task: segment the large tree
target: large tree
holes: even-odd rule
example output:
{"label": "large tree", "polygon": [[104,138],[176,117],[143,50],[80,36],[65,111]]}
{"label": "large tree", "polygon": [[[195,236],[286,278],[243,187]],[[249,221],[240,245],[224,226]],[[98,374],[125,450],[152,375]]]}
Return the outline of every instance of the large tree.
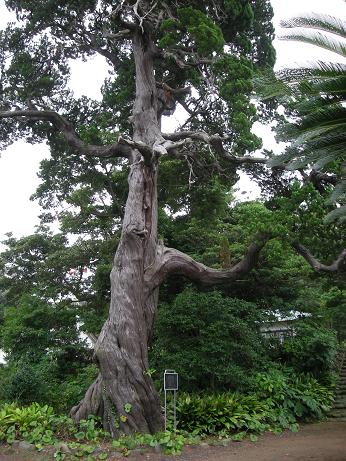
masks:
{"label": "large tree", "polygon": [[[94,349],[94,358],[101,372],[83,399],[71,412],[76,421],[91,414],[101,415],[106,426],[113,434],[114,420],[130,408],[130,412],[120,420],[120,430],[126,433],[135,431],[154,432],[162,428],[163,420],[160,401],[149,373],[147,345],[152,331],[160,284],[171,274],[181,274],[200,284],[211,285],[234,281],[254,266],[260,251],[271,236],[265,229],[248,248],[242,260],[225,270],[209,268],[177,250],[166,247],[157,235],[158,211],[157,196],[158,166],[171,158],[186,166],[191,183],[197,168],[222,174],[234,173],[237,166],[265,162],[265,158],[255,158],[248,154],[260,146],[260,141],[250,131],[257,112],[250,102],[253,67],[273,64],[271,9],[268,1],[213,0],[205,2],[130,0],[113,1],[7,0],[6,5],[15,11],[21,25],[8,27],[1,37],[2,63],[2,121],[1,138],[5,144],[22,136],[33,142],[48,138],[56,171],[53,183],[63,184],[65,193],[76,185],[70,172],[71,164],[85,179],[93,168],[93,176],[104,171],[111,181],[101,180],[114,202],[109,208],[110,215],[117,198],[111,182],[121,169],[128,172],[128,193],[125,207],[118,210],[123,219],[112,224],[120,234],[111,272],[111,297],[109,315],[98,336]],[[103,55],[114,68],[114,76],[104,86],[102,104],[83,98],[76,102],[67,88],[69,58],[86,57],[95,53]],[[172,113],[178,103],[185,109],[188,118],[176,133],[162,133],[161,117]],[[345,252],[330,266],[320,265],[305,248],[297,245],[297,249],[317,270],[334,271],[339,269],[345,257]],[[92,194],[77,187],[73,192],[83,206]],[[99,198],[91,203],[88,212],[99,214],[100,191]],[[66,175],[72,179],[70,183],[63,182]]]}

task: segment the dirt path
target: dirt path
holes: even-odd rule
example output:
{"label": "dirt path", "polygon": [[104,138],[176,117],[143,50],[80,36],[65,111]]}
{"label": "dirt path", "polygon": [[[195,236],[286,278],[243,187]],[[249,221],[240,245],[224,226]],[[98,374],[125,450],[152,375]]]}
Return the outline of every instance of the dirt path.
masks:
{"label": "dirt path", "polygon": [[328,422],[303,426],[298,433],[287,432],[278,436],[267,434],[259,438],[257,442],[253,443],[248,441],[239,443],[233,442],[227,447],[221,447],[205,448],[205,452],[201,452],[202,448],[194,449],[188,448],[181,457],[175,459],[182,461],[280,461],[284,460],[291,461],[346,461],[346,422]]}
{"label": "dirt path", "polygon": [[[249,441],[233,442],[226,446],[211,446],[207,445],[186,447],[181,455],[175,457],[151,453],[131,455],[123,460],[128,459],[132,461],[286,461],[346,461],[346,422],[326,422],[302,426],[298,433],[287,432],[281,435],[266,434],[260,437],[258,441],[254,443]],[[24,453],[17,453],[5,451],[0,447],[0,461],[47,461],[51,459],[42,454]],[[109,461],[120,460],[111,455]]]}

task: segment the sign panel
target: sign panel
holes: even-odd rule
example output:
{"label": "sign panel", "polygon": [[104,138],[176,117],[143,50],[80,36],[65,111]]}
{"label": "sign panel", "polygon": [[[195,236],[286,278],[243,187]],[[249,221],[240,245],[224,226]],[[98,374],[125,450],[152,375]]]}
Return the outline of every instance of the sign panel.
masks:
{"label": "sign panel", "polygon": [[177,373],[173,370],[165,370],[164,377],[164,390],[167,391],[174,391],[178,390],[178,373]]}

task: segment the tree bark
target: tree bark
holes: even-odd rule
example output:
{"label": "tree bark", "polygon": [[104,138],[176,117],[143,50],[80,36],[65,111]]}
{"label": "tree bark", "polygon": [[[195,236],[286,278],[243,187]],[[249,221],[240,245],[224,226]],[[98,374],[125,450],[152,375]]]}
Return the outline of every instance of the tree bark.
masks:
{"label": "tree bark", "polygon": [[[95,345],[95,358],[101,373],[87,392],[82,402],[71,410],[72,417],[77,421],[93,413],[101,417],[105,428],[115,435],[117,425],[119,431],[126,434],[134,432],[153,433],[163,428],[163,418],[160,400],[151,378],[145,371],[149,368],[148,357],[148,340],[151,334],[158,299],[157,290],[148,292],[144,275],[145,268],[153,262],[156,253],[157,235],[157,159],[144,158],[138,150],[132,149],[130,158],[131,164],[128,180],[129,186],[121,237],[115,256],[111,276],[111,299],[109,316],[102,329]],[[138,31],[133,38],[133,49],[136,68],[136,97],[133,110],[133,141],[151,146],[163,140],[158,124],[156,87],[153,68],[153,57],[151,40],[149,36]],[[129,404],[130,412],[125,411],[125,404]]]}

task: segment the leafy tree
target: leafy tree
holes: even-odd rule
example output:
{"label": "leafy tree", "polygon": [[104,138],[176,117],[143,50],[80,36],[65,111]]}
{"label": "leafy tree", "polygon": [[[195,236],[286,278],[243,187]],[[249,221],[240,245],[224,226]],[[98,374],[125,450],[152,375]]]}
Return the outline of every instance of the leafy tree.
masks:
{"label": "leafy tree", "polygon": [[220,292],[209,292],[200,293],[190,288],[185,290],[176,297],[171,305],[167,304],[160,304],[153,343],[150,347],[151,366],[162,374],[165,368],[175,369],[179,371],[181,390],[195,390],[224,391],[233,388],[244,388],[249,381],[250,376],[254,371],[263,369],[266,355],[262,337],[259,332],[259,325],[265,316],[256,304],[241,300],[222,296]]}
{"label": "leafy tree", "polygon": [[[255,265],[260,251],[272,236],[264,225],[239,262],[223,270],[208,267],[184,253],[166,246],[158,237],[158,197],[164,187],[158,188],[158,166],[182,173],[191,185],[198,182],[194,172],[202,173],[199,192],[204,192],[204,204],[209,213],[206,199],[209,188],[203,189],[203,181],[214,185],[214,196],[218,197],[223,185],[212,178],[228,169],[233,177],[239,165],[263,164],[266,159],[250,156],[251,152],[260,147],[260,141],[250,130],[257,113],[250,101],[254,68],[273,64],[271,9],[268,1],[213,0],[209,2],[157,1],[142,0],[108,1],[59,1],[7,0],[6,5],[16,12],[20,25],[10,25],[0,38],[2,74],[1,140],[4,146],[21,136],[33,143],[47,138],[53,156],[43,164],[42,173],[45,183],[38,193],[45,206],[55,209],[62,201],[79,211],[59,212],[64,232],[76,229],[87,235],[92,225],[92,237],[105,236],[107,248],[116,247],[110,278],[110,311],[95,344],[94,354],[100,373],[80,403],[72,409],[72,416],[78,421],[92,413],[102,417],[105,427],[113,433],[115,416],[123,414],[124,406],[130,404],[132,411],[120,425],[121,432],[156,432],[163,424],[160,401],[150,376],[147,347],[152,331],[157,304],[159,286],[171,275],[183,275],[201,284],[212,285],[235,281]],[[66,86],[69,74],[68,59],[86,58],[96,53],[104,56],[112,66],[114,74],[103,86],[103,100],[99,103],[84,97],[76,101]],[[161,116],[173,113],[177,104],[181,104],[189,115],[183,126],[175,133],[162,133]],[[191,190],[186,201],[181,193],[174,194],[169,204],[194,212],[197,198]],[[339,270],[345,258],[344,253],[330,266],[319,265],[318,269],[330,272]],[[109,262],[105,261],[94,269],[102,282]],[[313,265],[318,263],[305,248],[297,247],[298,251]],[[48,223],[54,216],[46,214],[43,219]],[[129,189],[123,188],[126,175]],[[133,69],[134,79],[129,78]]]}

